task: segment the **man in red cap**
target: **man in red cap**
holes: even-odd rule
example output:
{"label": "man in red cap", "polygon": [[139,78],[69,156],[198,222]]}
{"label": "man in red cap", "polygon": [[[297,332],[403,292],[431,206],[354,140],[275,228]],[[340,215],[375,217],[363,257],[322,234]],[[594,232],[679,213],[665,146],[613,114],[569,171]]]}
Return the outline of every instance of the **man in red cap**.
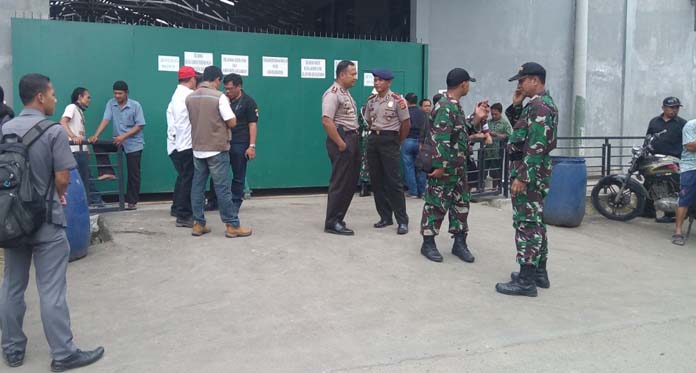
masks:
{"label": "man in red cap", "polygon": [[166,111],[167,125],[167,152],[177,172],[177,177],[174,188],[173,207],[173,212],[176,217],[176,227],[193,228],[191,198],[190,199],[194,167],[191,134],[191,125],[185,101],[197,86],[196,73],[192,67],[182,66],[178,72],[179,83],[173,95]]}

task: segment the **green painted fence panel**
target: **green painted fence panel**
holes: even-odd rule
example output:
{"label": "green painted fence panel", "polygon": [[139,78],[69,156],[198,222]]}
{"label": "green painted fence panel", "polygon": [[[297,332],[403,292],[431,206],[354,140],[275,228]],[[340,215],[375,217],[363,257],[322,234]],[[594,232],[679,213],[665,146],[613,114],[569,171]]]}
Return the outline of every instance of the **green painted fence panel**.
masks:
{"label": "green painted fence panel", "polygon": [[[92,103],[86,112],[87,134],[93,133],[102,117],[105,104],[112,96],[111,86],[115,80],[125,80],[129,85],[131,97],[142,104],[147,124],[144,130],[146,143],[142,163],[142,193],[167,192],[172,190],[175,173],[166,153],[166,108],[177,83],[176,72],[158,71],[158,56],[178,56],[183,66],[185,51],[213,53],[213,63],[221,66],[221,54],[249,56],[249,76],[243,76],[245,91],[258,102],[260,117],[258,127],[257,158],[249,163],[248,180],[251,188],[278,188],[324,186],[328,184],[330,166],[324,145],[326,137],[321,124],[321,96],[334,79],[334,60],[349,59],[358,61],[359,79],[352,93],[359,105],[363,105],[372,88],[363,85],[363,74],[377,67],[391,68],[396,74],[392,89],[402,94],[412,91],[421,96],[424,91],[425,46],[420,44],[232,32],[22,19],[12,19],[13,79],[16,87],[21,76],[31,72],[40,72],[51,77],[59,100],[54,118],[58,119],[69,100],[72,89],[78,86],[88,87],[92,96]],[[262,57],[288,57],[288,77],[262,77]],[[325,79],[301,78],[301,58],[325,59]],[[112,135],[110,126],[101,137],[107,139]]]}

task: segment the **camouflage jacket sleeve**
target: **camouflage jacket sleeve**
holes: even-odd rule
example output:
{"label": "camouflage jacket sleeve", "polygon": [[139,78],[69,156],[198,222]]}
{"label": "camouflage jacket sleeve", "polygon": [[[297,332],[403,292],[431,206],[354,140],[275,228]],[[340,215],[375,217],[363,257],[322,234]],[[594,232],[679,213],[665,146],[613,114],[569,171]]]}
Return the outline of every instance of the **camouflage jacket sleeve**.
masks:
{"label": "camouflage jacket sleeve", "polygon": [[536,176],[540,167],[545,160],[545,158],[556,146],[556,137],[557,115],[555,107],[546,104],[540,99],[529,102],[530,107],[525,116],[518,120],[526,121],[526,137],[522,150],[522,160],[511,170],[511,177],[528,184],[536,182]]}
{"label": "camouflage jacket sleeve", "polygon": [[434,116],[430,133],[431,142],[434,146],[433,159],[432,163],[434,168],[446,168],[452,162],[455,155],[451,143],[454,127],[456,120],[456,114],[453,109],[455,105],[447,104],[439,107],[435,113]]}
{"label": "camouflage jacket sleeve", "polygon": [[513,124],[517,122],[521,116],[522,115],[523,107],[522,105],[510,105],[505,111],[505,113],[508,119],[509,123]]}

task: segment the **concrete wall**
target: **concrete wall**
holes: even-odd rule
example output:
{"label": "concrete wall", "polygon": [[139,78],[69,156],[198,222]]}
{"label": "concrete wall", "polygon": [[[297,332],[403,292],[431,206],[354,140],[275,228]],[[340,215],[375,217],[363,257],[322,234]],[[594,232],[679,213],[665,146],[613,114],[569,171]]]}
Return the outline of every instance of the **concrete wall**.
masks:
{"label": "concrete wall", "polygon": [[547,85],[560,110],[560,134],[567,135],[570,128],[572,73],[574,0],[416,0],[415,41],[429,44],[429,96],[435,94],[437,90],[446,88],[445,79],[447,72],[454,67],[463,67],[479,80],[473,84],[469,95],[462,100],[466,112],[470,114],[476,101],[486,98],[491,102],[502,102],[504,106],[509,105],[516,84],[506,81],[510,76],[514,75],[521,64],[528,61],[540,62],[547,70]]}
{"label": "concrete wall", "polygon": [[48,18],[49,12],[49,0],[0,0],[0,84],[3,88],[5,93],[5,99],[10,106],[13,106],[13,96],[14,88],[12,82],[12,59],[11,28],[11,18],[16,16],[27,18]]}
{"label": "concrete wall", "polygon": [[[577,128],[575,135],[590,136],[625,135],[644,135],[649,119],[659,114],[662,98],[672,95],[679,97],[685,106],[679,115],[687,119],[696,118],[696,33],[694,29],[694,6],[690,0],[589,0],[587,47],[586,122]],[[575,0],[413,0],[412,40],[429,44],[429,92],[431,96],[444,86],[444,78],[448,70],[457,65],[468,69],[480,82],[473,84],[471,94],[462,101],[467,112],[471,111],[474,102],[483,98],[508,104],[514,85],[505,81],[523,61],[534,60],[545,66],[548,72],[547,84],[560,110],[559,135],[570,135],[572,115],[574,42],[575,38]]]}
{"label": "concrete wall", "polygon": [[662,99],[667,96],[678,96],[684,106],[679,115],[688,120],[696,118],[696,33],[694,29],[694,7],[689,0],[628,0],[626,44],[624,127],[622,133],[628,135],[641,135],[645,133],[649,119],[660,113]]}

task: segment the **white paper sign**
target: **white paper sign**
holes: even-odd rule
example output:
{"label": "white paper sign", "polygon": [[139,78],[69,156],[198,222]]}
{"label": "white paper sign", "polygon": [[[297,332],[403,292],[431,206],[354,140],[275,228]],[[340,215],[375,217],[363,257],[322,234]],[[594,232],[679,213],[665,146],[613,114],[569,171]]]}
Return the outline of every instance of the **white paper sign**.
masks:
{"label": "white paper sign", "polygon": [[203,73],[205,67],[213,65],[213,53],[193,52],[184,52],[184,65],[192,67],[195,71]]}
{"label": "white paper sign", "polygon": [[158,58],[158,71],[173,71],[177,72],[179,69],[180,60],[178,56],[164,56],[160,55]]}
{"label": "white paper sign", "polygon": [[325,79],[325,59],[301,59],[301,78],[306,78]]}
{"label": "white paper sign", "polygon": [[363,80],[365,88],[366,87],[370,87],[374,86],[374,75],[373,77],[372,73],[364,73],[364,80]]}
{"label": "white paper sign", "polygon": [[288,57],[272,57],[262,56],[262,62],[263,76],[272,77],[288,77]]}
{"label": "white paper sign", "polygon": [[[334,60],[334,66],[333,70],[334,76],[334,80],[336,77],[336,69],[338,65],[342,60]],[[358,61],[356,60],[350,60],[355,64],[356,70],[357,73],[358,71]]]}
{"label": "white paper sign", "polygon": [[248,76],[249,72],[249,60],[248,56],[238,55],[229,55],[221,54],[221,69],[224,74],[236,73],[242,76]]}

